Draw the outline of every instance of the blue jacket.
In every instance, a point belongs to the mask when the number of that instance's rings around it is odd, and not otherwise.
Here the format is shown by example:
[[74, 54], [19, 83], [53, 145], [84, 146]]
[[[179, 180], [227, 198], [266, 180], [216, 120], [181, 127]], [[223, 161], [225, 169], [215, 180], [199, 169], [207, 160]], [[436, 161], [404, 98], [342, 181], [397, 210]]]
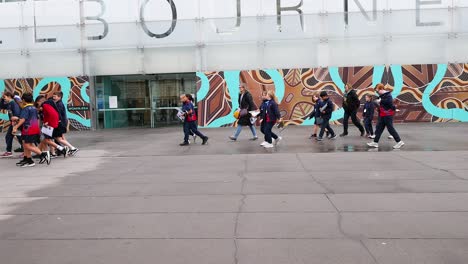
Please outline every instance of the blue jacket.
[[365, 105], [364, 103], [363, 115], [364, 119], [373, 119], [374, 115], [374, 112], [375, 106], [374, 102], [368, 102], [366, 101]]
[[0, 102], [0, 109], [7, 110], [10, 119], [10, 121], [13, 116], [20, 117], [21, 111], [21, 107], [14, 101], [16, 100], [12, 100], [9, 102], [4, 102], [6, 101], [2, 98]]
[[320, 110], [319, 106], [322, 101], [322, 100], [318, 99], [316, 103], [315, 102], [314, 108], [312, 112], [309, 116], [309, 119], [311, 119], [315, 117], [316, 118], [320, 117], [321, 114], [319, 108]]
[[326, 106], [324, 110], [326, 112], [324, 113], [320, 113], [320, 116], [324, 119], [331, 119], [333, 110], [334, 110], [334, 105], [332, 101], [329, 98], [323, 101], [320, 101], [319, 106], [319, 113], [323, 107]]
[[281, 118], [281, 113], [280, 115], [278, 104], [273, 100], [264, 100], [260, 108], [260, 115], [262, 119], [263, 119], [265, 123], [267, 121], [267, 117], [268, 115], [269, 122], [275, 122], [279, 119]]
[[57, 111], [58, 111], [59, 115], [60, 122], [62, 126], [66, 127], [68, 123], [67, 113], [66, 112], [66, 108], [62, 101], [60, 100], [55, 103]]

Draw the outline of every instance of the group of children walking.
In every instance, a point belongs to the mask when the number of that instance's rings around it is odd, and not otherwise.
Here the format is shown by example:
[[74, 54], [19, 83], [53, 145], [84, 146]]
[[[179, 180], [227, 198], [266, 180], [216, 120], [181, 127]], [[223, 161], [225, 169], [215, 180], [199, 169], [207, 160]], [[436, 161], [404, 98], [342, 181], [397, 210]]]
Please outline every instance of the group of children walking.
[[68, 142], [64, 136], [67, 132], [68, 122], [65, 105], [62, 103], [63, 92], [55, 92], [51, 98], [40, 95], [34, 100], [32, 93], [24, 93], [20, 98], [9, 92], [4, 92], [1, 99], [0, 104], [1, 109], [7, 110], [10, 121], [10, 126], [5, 136], [7, 148], [5, 153], [0, 156], [2, 158], [13, 158], [12, 147], [15, 136], [23, 150], [22, 159], [15, 164], [20, 167], [32, 167], [36, 165], [33, 158], [37, 158], [40, 164], [46, 163], [48, 166], [52, 159], [58, 156], [74, 156], [80, 150]]
[[[362, 137], [366, 137], [374, 140], [366, 144], [370, 147], [379, 148], [378, 141], [386, 127], [390, 134], [389, 138], [393, 138], [397, 143], [392, 147], [397, 150], [405, 144], [400, 137], [393, 125], [393, 118], [397, 110], [390, 91], [387, 91], [383, 84], [378, 84], [374, 90], [378, 95], [378, 99], [374, 100], [374, 96], [366, 93], [364, 107], [362, 113], [364, 123], [364, 127], [357, 117], [357, 113], [360, 107], [360, 101], [355, 90], [350, 85], [346, 85], [343, 100], [344, 117], [343, 122], [344, 132], [339, 136], [344, 137], [348, 135], [348, 119], [351, 118], [354, 124], [360, 131]], [[324, 136], [331, 140], [337, 139], [337, 135], [330, 125], [330, 121], [334, 110], [334, 104], [325, 90], [312, 95], [312, 102], [314, 106], [312, 113], [309, 116], [310, 119], [314, 118], [314, 124], [313, 133], [310, 138], [314, 138], [318, 141], [324, 141]], [[261, 132], [264, 134], [264, 141], [260, 145], [266, 148], [272, 148], [283, 139], [272, 131], [275, 124], [283, 122], [279, 109], [277, 100], [274, 91], [262, 91], [262, 103], [259, 108], [259, 112]], [[252, 113], [256, 108], [250, 94], [244, 84], [240, 84], [239, 108], [234, 114], [235, 118], [238, 119], [238, 125], [234, 135], [229, 137], [232, 141], [236, 141], [241, 131], [243, 126], [248, 126], [252, 132], [252, 141], [257, 139], [255, 127], [256, 117]], [[372, 124], [375, 112], [377, 108], [378, 118], [375, 134]], [[192, 131], [184, 129], [186, 139]], [[189, 145], [188, 141], [184, 140], [183, 145]]]

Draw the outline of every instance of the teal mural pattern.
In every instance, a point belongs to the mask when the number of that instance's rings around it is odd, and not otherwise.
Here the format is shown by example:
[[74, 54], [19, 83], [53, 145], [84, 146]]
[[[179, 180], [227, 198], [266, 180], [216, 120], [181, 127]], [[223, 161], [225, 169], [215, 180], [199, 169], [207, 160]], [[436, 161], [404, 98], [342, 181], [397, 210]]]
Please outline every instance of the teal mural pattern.
[[279, 100], [281, 113], [287, 124], [300, 125], [313, 125], [314, 119], [307, 119], [313, 108], [311, 97], [315, 92], [328, 91], [335, 104], [335, 110], [331, 119], [335, 124], [339, 124], [343, 117], [344, 112], [341, 107], [342, 98], [345, 84], [349, 84], [356, 88], [362, 103], [366, 94], [374, 94], [373, 88], [377, 83], [382, 83], [391, 91], [400, 110], [395, 117], [395, 122], [468, 122], [468, 64], [431, 64], [429, 65], [385, 65], [353, 67], [306, 68], [296, 69], [230, 71], [210, 72], [198, 72], [198, 91], [197, 95], [200, 127], [218, 127], [235, 125], [236, 121], [232, 114], [238, 107], [238, 87], [240, 82], [246, 83], [258, 106], [261, 102], [261, 91], [270, 89], [275, 90]]
[[[50, 97], [57, 91], [62, 91], [64, 95], [63, 100], [67, 107], [69, 122], [70, 120], [70, 128], [78, 130], [89, 130], [91, 127], [91, 123], [89, 77], [85, 76], [79, 77], [66, 77], [44, 78], [10, 79], [0, 80], [0, 94], [4, 91], [16, 92], [21, 95], [26, 92], [32, 92], [36, 98], [40, 94]], [[0, 112], [0, 131], [6, 131], [10, 124], [9, 122], [7, 113], [3, 111], [4, 112]]]

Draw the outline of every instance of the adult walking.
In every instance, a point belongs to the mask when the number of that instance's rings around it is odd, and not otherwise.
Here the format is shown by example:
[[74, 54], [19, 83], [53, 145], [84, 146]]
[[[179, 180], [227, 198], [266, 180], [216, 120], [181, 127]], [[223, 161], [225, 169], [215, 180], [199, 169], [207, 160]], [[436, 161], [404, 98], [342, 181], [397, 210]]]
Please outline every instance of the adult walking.
[[343, 137], [348, 135], [348, 122], [350, 117], [351, 117], [353, 124], [358, 128], [361, 133], [361, 136], [364, 136], [365, 131], [358, 118], [357, 117], [357, 113], [360, 106], [360, 101], [356, 91], [351, 85], [347, 84], [345, 87], [345, 92], [343, 98], [343, 102], [342, 106], [344, 110], [343, 127], [343, 133], [339, 136]]
[[251, 93], [247, 89], [246, 84], [240, 84], [239, 89], [240, 92], [238, 101], [239, 103], [239, 118], [236, 129], [234, 135], [229, 137], [230, 140], [236, 141], [242, 130], [243, 126], [248, 126], [252, 132], [252, 136], [251, 140], [257, 140], [258, 138], [255, 126], [253, 125], [251, 120], [252, 116], [249, 112], [251, 111], [258, 110], [254, 102]]

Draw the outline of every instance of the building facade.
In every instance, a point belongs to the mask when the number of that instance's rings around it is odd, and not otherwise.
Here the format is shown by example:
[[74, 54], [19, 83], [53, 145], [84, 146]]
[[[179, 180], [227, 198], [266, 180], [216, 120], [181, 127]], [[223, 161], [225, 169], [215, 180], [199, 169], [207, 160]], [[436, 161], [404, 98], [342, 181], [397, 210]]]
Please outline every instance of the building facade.
[[[64, 92], [72, 126], [77, 129], [132, 127], [158, 127], [177, 124], [175, 113], [180, 93], [196, 94], [201, 125], [209, 128], [235, 124], [232, 113], [237, 107], [237, 91], [239, 82], [246, 82], [258, 102], [261, 89], [275, 89], [281, 101], [281, 113], [290, 124], [308, 125], [311, 121], [305, 119], [311, 108], [311, 96], [313, 92], [327, 89], [338, 104], [332, 119], [338, 122], [342, 116], [339, 104], [345, 83], [351, 84], [358, 89], [360, 97], [372, 92], [371, 87], [380, 82], [392, 90], [402, 109], [396, 118], [400, 122], [433, 122], [468, 121], [468, 1], [463, 0], [226, 0], [55, 0], [40, 1], [0, 0], [0, 90], [46, 94], [59, 90]], [[0, 112], [0, 128], [9, 126], [6, 113]]]

